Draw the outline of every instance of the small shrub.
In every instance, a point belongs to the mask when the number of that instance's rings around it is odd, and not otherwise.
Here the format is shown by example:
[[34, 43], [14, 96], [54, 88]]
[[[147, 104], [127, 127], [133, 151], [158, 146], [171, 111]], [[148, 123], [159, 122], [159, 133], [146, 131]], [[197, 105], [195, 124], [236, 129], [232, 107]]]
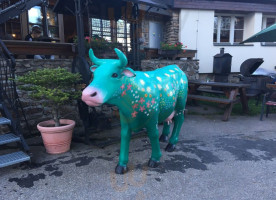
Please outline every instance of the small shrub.
[[36, 71], [32, 71], [22, 76], [18, 77], [16, 81], [20, 84], [25, 84], [18, 87], [22, 90], [29, 91], [30, 93], [30, 97], [37, 100], [43, 100], [43, 106], [50, 107], [53, 117], [54, 122], [55, 120], [55, 126], [60, 126], [59, 120], [60, 116], [59, 112], [61, 107], [67, 104], [72, 103], [73, 100], [80, 98], [81, 93], [80, 89], [78, 92], [75, 88], [76, 84], [81, 80], [81, 74], [74, 74], [62, 68], [59, 67], [55, 69], [39, 69]]

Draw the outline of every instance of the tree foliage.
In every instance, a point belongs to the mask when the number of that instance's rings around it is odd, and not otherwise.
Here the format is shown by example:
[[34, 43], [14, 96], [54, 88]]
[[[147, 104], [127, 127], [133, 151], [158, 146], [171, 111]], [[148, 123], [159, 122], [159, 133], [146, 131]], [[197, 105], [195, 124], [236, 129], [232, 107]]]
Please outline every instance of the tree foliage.
[[81, 79], [81, 74], [74, 74], [69, 72], [65, 69], [58, 67], [59, 68], [51, 69], [46, 68], [44, 69], [39, 69], [36, 71], [31, 71], [24, 75], [17, 78], [17, 83], [22, 84], [19, 88], [26, 91], [29, 91], [31, 98], [38, 100], [43, 100], [43, 106], [50, 107], [52, 111], [53, 117], [56, 123], [56, 126], [59, 125], [59, 118], [60, 120], [59, 111], [62, 106], [68, 104], [77, 99], [80, 98], [81, 92], [80, 90], [76, 90], [76, 85]]

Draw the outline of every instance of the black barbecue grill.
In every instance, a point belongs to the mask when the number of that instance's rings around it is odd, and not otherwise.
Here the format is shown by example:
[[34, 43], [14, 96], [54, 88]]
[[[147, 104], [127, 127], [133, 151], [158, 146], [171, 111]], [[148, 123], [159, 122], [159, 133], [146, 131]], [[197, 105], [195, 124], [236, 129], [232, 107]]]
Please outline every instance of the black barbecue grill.
[[246, 92], [248, 96], [257, 96], [262, 94], [266, 92], [267, 90], [266, 85], [267, 83], [271, 83], [274, 81], [273, 80], [270, 76], [266, 75], [255, 75], [253, 74], [260, 65], [264, 62], [262, 58], [251, 58], [246, 60], [241, 64], [240, 69], [241, 74], [239, 75], [241, 83], [250, 84], [250, 87], [246, 89]]

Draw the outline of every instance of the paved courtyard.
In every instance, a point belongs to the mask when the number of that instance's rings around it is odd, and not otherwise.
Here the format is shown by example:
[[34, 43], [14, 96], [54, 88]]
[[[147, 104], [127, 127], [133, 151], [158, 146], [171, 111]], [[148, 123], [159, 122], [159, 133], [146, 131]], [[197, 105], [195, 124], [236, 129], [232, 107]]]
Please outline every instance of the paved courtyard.
[[[146, 166], [150, 155], [150, 146], [148, 137], [139, 137], [131, 140], [129, 159], [129, 172], [124, 175], [115, 175], [114, 170], [118, 160], [119, 150], [119, 142], [103, 148], [73, 142], [70, 152], [60, 155], [48, 155], [44, 149], [40, 137], [28, 140], [33, 154], [33, 165], [30, 169], [24, 165], [17, 165], [0, 169], [0, 199], [6, 200], [23, 199], [81, 199], [155, 199], [208, 200], [271, 200], [276, 198], [276, 115], [273, 114], [259, 122], [259, 116], [231, 116], [229, 122], [222, 122], [219, 115], [192, 115], [188, 114], [183, 125], [176, 152], [170, 153], [164, 151], [166, 144], [161, 143], [162, 155], [160, 167], [151, 170]], [[119, 134], [119, 127], [108, 132], [112, 134]]]

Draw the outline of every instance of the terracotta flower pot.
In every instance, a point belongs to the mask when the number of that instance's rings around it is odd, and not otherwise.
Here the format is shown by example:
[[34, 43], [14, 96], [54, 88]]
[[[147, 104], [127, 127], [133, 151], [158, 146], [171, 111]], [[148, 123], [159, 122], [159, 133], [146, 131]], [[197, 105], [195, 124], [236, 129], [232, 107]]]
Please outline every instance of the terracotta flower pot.
[[40, 122], [37, 126], [38, 129], [41, 133], [43, 140], [44, 145], [48, 154], [58, 154], [63, 153], [69, 151], [72, 137], [72, 133], [75, 126], [75, 121], [66, 119], [60, 119], [60, 123], [63, 125], [59, 127], [54, 127], [53, 125], [55, 124], [53, 120], [46, 121]]

